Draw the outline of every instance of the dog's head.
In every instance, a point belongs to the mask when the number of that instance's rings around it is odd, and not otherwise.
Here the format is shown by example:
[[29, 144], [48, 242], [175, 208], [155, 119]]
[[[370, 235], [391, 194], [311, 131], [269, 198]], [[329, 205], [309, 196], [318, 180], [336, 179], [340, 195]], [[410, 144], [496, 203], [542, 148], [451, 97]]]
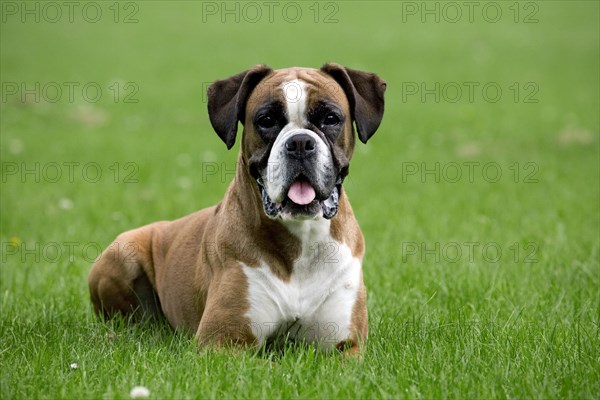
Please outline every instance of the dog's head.
[[379, 127], [383, 114], [386, 83], [375, 74], [354, 70], [335, 64], [326, 64], [320, 69], [294, 68], [274, 70], [262, 64], [226, 79], [214, 82], [208, 89], [208, 111], [213, 128], [230, 149], [235, 142], [239, 120], [244, 126], [241, 152], [250, 176], [255, 180], [257, 189], [262, 199], [264, 211], [271, 218], [304, 219], [322, 216], [329, 219], [336, 215], [342, 182], [347, 174], [355, 143], [354, 123], [360, 140], [365, 144]]

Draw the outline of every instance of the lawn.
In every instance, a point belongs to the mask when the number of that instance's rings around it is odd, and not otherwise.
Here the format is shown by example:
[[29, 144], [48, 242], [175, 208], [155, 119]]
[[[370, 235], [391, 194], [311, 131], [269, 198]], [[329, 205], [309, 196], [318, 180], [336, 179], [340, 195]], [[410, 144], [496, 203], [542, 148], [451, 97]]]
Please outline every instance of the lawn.
[[[0, 358], [2, 399], [128, 398], [133, 386], [147, 386], [151, 398], [600, 398], [600, 318], [599, 3], [595, 1], [402, 2], [384, 1], [237, 3], [186, 1], [90, 2], [3, 2], [0, 33], [2, 97], [0, 105], [1, 205]], [[361, 361], [292, 347], [282, 355], [252, 352], [197, 352], [192, 340], [160, 323], [132, 325], [120, 321], [100, 322], [92, 314], [86, 278], [93, 259], [121, 232], [154, 221], [179, 217], [219, 201], [232, 177], [239, 141], [229, 153], [209, 125], [204, 93], [208, 84], [263, 62], [275, 68], [297, 65], [317, 67], [329, 61], [377, 73], [387, 81], [386, 112], [380, 129], [367, 145], [358, 144], [345, 187], [368, 244], [363, 267], [368, 294], [370, 336]]]

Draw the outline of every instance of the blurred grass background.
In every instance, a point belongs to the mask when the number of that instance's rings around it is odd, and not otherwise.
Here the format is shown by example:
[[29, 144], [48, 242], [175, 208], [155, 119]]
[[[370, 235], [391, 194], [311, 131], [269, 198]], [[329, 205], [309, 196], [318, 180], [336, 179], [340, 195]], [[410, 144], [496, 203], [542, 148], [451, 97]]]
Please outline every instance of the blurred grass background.
[[[54, 24], [43, 2], [3, 2], [0, 32], [2, 97], [0, 105], [0, 153], [2, 164], [0, 237], [2, 242], [0, 347], [3, 398], [44, 397], [123, 397], [134, 384], [129, 377], [144, 379], [156, 368], [169, 368], [152, 389], [157, 396], [176, 397], [535, 397], [599, 397], [599, 316], [599, 3], [591, 1], [478, 2], [471, 23], [463, 6], [461, 20], [452, 24], [447, 2], [402, 2], [386, 1], [296, 2], [303, 15], [296, 24], [287, 21], [281, 10], [291, 3], [278, 2], [271, 23], [266, 10], [255, 24], [233, 14], [220, 15], [221, 7], [243, 10], [247, 3], [183, 1], [91, 2], [103, 12], [97, 23], [86, 22], [81, 11], [88, 3], [77, 3], [72, 24], [61, 2], [63, 17]], [[105, 247], [118, 233], [156, 220], [173, 219], [219, 201], [232, 176], [239, 144], [229, 153], [209, 125], [204, 94], [208, 84], [263, 62], [273, 67], [318, 66], [330, 61], [380, 74], [388, 83], [384, 123], [368, 145], [358, 144], [346, 187], [368, 244], [364, 267], [369, 296], [371, 335], [364, 366], [338, 366], [337, 361], [284, 358], [278, 365], [294, 369], [292, 376], [277, 375], [266, 392], [262, 385], [274, 371], [251, 357], [233, 361], [221, 355], [214, 360], [190, 357], [183, 339], [174, 350], [166, 332], [156, 344], [141, 331], [133, 336], [145, 350], [130, 349], [126, 337], [112, 347], [104, 343], [103, 328], [91, 315], [85, 278], [96, 248]], [[471, 102], [465, 89], [459, 101], [405, 92], [410, 86], [478, 83]], [[451, 162], [463, 166], [460, 182], [406, 173], [408, 167], [442, 168]], [[473, 182], [467, 180], [465, 162], [499, 165], [503, 176], [495, 184], [487, 181], [477, 166]], [[56, 83], [64, 89], [57, 102], [21, 91]], [[75, 378], [66, 367], [73, 358], [96, 371], [96, 377]], [[495, 243], [504, 255], [493, 263], [481, 256], [482, 245]], [[502, 88], [498, 102], [487, 102], [480, 89], [489, 82]], [[503, 12], [499, 22], [488, 22], [481, 10], [492, 2]], [[103, 89], [98, 102], [90, 102], [81, 92], [86, 83]], [[62, 166], [62, 177], [53, 183], [42, 171], [53, 162]], [[94, 183], [82, 168], [88, 162], [100, 167], [102, 177]], [[464, 252], [458, 259], [441, 251], [448, 244], [458, 244]], [[439, 23], [421, 7], [439, 7]], [[466, 252], [470, 242], [480, 243], [472, 258]], [[21, 14], [26, 7], [34, 10], [38, 3], [40, 16]], [[76, 84], [72, 101], [64, 87], [69, 82]], [[71, 181], [65, 163], [78, 163]], [[210, 364], [215, 376], [197, 377]], [[123, 359], [113, 380], [115, 354]], [[206, 175], [206, 167], [218, 165], [218, 175]], [[37, 169], [41, 176], [21, 175], [24, 169]], [[534, 183], [523, 182], [534, 166]], [[67, 243], [75, 243], [73, 257], [68, 256]], [[130, 356], [141, 360], [129, 371]], [[255, 367], [256, 380], [243, 379]], [[525, 102], [532, 86], [534, 103]], [[349, 374], [336, 377], [337, 366]], [[134, 183], [123, 182], [132, 171]], [[161, 346], [169, 348], [170, 355], [160, 353]], [[514, 93], [515, 82], [520, 91], [515, 102]], [[407, 251], [417, 244], [416, 255]], [[127, 15], [138, 22], [125, 23]], [[54, 258], [54, 242], [60, 250]]]

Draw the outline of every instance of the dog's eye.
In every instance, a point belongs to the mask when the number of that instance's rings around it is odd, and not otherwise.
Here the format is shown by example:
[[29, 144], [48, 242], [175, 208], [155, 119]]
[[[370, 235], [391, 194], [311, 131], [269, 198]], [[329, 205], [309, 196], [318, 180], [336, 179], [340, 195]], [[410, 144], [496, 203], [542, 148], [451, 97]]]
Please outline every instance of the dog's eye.
[[323, 121], [323, 125], [328, 126], [334, 126], [340, 123], [340, 119], [337, 115], [333, 113], [330, 113], [326, 115]]
[[276, 119], [268, 115], [264, 115], [264, 116], [259, 117], [256, 123], [259, 128], [266, 129], [272, 128], [277, 123]]

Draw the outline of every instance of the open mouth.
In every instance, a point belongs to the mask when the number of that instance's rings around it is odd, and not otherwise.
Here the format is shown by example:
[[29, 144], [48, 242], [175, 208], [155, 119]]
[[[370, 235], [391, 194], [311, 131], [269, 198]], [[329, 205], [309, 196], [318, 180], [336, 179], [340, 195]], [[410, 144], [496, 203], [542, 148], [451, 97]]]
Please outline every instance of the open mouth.
[[311, 203], [315, 199], [316, 195], [315, 191], [311, 184], [307, 180], [301, 179], [297, 179], [291, 184], [287, 194], [287, 198], [297, 205], [307, 205]]
[[301, 176], [292, 181], [287, 191], [287, 194], [281, 202], [274, 202], [267, 193], [261, 178], [257, 179], [265, 213], [273, 219], [279, 215], [293, 217], [314, 217], [321, 213], [325, 219], [330, 219], [336, 215], [338, 209], [339, 197], [342, 181], [340, 176], [329, 197], [324, 200], [317, 200], [316, 193], [311, 183], [305, 178]]

